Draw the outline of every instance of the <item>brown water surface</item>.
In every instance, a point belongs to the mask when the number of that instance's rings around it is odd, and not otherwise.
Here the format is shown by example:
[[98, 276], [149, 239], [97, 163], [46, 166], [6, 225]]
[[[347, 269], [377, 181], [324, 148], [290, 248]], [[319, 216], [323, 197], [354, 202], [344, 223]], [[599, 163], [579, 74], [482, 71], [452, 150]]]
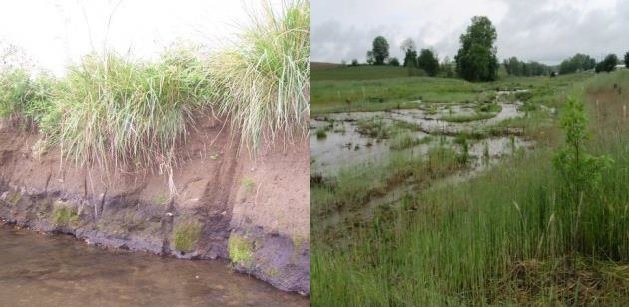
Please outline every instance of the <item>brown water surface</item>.
[[308, 299], [295, 294], [285, 293], [249, 276], [232, 271], [225, 261], [186, 261], [140, 253], [106, 250], [88, 246], [70, 236], [40, 234], [0, 224], [0, 306], [207, 306], [309, 306]]

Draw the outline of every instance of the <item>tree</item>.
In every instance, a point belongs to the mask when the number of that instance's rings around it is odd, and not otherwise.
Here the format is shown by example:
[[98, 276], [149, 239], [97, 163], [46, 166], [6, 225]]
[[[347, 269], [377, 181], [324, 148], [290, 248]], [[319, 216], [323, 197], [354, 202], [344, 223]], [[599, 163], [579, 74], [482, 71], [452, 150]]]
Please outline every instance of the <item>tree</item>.
[[520, 76], [521, 74], [522, 63], [515, 57], [510, 58], [503, 61], [503, 65], [504, 65], [508, 75], [511, 75]]
[[443, 60], [441, 65], [440, 66], [439, 71], [443, 72], [446, 78], [451, 78], [454, 76], [454, 72], [452, 66], [452, 64], [449, 57], [447, 55]]
[[625, 52], [624, 59], [625, 67], [629, 68], [629, 52], [627, 52], [626, 54]]
[[407, 39], [403, 41], [400, 47], [402, 51], [405, 55], [403, 65], [405, 67], [417, 67], [417, 55], [416, 46], [414, 42], [411, 38], [407, 38]]
[[366, 63], [369, 65], [373, 65], [375, 61], [373, 53], [373, 51], [368, 51], [366, 55]]
[[466, 32], [460, 36], [461, 47], [455, 57], [457, 74], [464, 79], [470, 81], [492, 81], [497, 79], [498, 61], [496, 55], [497, 50], [494, 45], [497, 35], [495, 28], [487, 17], [481, 16], [476, 16], [472, 18], [472, 24], [468, 27]]
[[560, 74], [565, 74], [589, 70], [596, 67], [596, 63], [595, 59], [587, 55], [578, 53], [573, 56], [561, 62], [559, 69]]
[[603, 72], [609, 72], [613, 71], [618, 63], [618, 59], [616, 55], [614, 54], [608, 54], [604, 59], [604, 60], [597, 64], [595, 68], [596, 73]]
[[522, 61], [519, 61], [516, 57], [512, 57], [504, 60], [503, 63], [507, 72], [507, 74], [517, 76], [535, 76], [546, 75], [550, 73], [551, 69], [549, 66], [534, 61], [526, 63]]
[[378, 36], [373, 40], [372, 47], [372, 52], [375, 66], [376, 65], [382, 65], [386, 62], [385, 61], [389, 56], [389, 45], [387, 41], [384, 37], [380, 36]]
[[419, 68], [424, 70], [430, 76], [434, 76], [437, 74], [439, 67], [439, 63], [433, 52], [429, 49], [422, 49], [418, 58], [417, 62]]
[[395, 57], [391, 58], [390, 58], [388, 62], [389, 65], [398, 67], [399, 66], [400, 66], [399, 60]]
[[359, 64], [357, 59], [352, 59], [351, 64], [351, 66], [358, 66]]
[[407, 38], [402, 42], [400, 46], [401, 50], [405, 53], [409, 50], [417, 51], [416, 50], [416, 45], [412, 39], [411, 38]]
[[[587, 153], [585, 144], [589, 136], [587, 129], [588, 123], [583, 103], [573, 97], [569, 97], [562, 112], [560, 123], [565, 133], [565, 144], [559, 148], [554, 157], [553, 162], [554, 167], [558, 172], [563, 183], [566, 194], [570, 200], [567, 204], [573, 203], [573, 208], [559, 208], [560, 218], [567, 218], [563, 214], [568, 214], [573, 216], [572, 220], [576, 220], [575, 227], [571, 228], [572, 248], [576, 248], [577, 238], [579, 234], [579, 224], [578, 220], [582, 209], [583, 197], [593, 193], [590, 192], [599, 188], [603, 177], [604, 170], [612, 166], [613, 160], [606, 155], [596, 156]], [[562, 204], [565, 206], [566, 202], [558, 202]]]
[[404, 67], [414, 68], [417, 67], [417, 52], [414, 50], [407, 50], [405, 54], [405, 56], [403, 64]]

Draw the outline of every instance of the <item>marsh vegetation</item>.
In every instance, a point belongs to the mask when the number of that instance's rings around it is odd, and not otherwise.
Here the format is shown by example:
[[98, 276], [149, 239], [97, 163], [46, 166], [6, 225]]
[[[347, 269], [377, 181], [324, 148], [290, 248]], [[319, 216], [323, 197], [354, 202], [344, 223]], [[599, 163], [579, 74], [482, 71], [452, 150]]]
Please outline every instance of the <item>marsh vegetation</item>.
[[629, 202], [627, 159], [627, 95], [617, 89], [629, 86], [629, 72], [623, 71], [607, 74], [578, 73], [553, 77], [508, 77], [487, 83], [471, 83], [456, 79], [413, 77], [392, 75], [381, 79], [373, 79], [377, 70], [393, 71], [396, 67], [344, 67], [313, 70], [313, 98], [311, 130], [326, 131], [326, 138], [311, 137], [311, 199], [313, 243], [312, 258], [313, 302], [322, 306], [333, 304], [347, 305], [540, 304], [613, 304], [628, 299], [629, 272], [627, 268], [629, 223], [626, 209]]

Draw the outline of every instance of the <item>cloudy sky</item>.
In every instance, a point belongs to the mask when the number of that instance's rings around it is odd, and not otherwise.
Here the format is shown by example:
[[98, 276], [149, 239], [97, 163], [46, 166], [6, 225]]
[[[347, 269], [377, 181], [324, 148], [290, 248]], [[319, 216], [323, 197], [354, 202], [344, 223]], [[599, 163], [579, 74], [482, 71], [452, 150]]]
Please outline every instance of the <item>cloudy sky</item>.
[[495, 26], [498, 34], [497, 44], [499, 60], [513, 55], [521, 59], [538, 61], [548, 64], [555, 64], [577, 52], [586, 53], [598, 59], [611, 51], [621, 57], [629, 50], [629, 1], [625, 0], [470, 0], [466, 1], [452, 0], [313, 0], [311, 21], [312, 61], [332, 62], [349, 61], [354, 58], [364, 63], [366, 51], [370, 49], [373, 38], [378, 35], [384, 36], [389, 42], [391, 56], [403, 58], [399, 46], [405, 38], [412, 38], [419, 48], [433, 48], [442, 60], [446, 56], [453, 57], [459, 47], [459, 38], [475, 15], [484, 15], [489, 17]]
[[[62, 74], [67, 64], [76, 62], [84, 55], [93, 50], [102, 51], [105, 46], [123, 54], [131, 53], [134, 57], [153, 58], [160, 54], [164, 48], [179, 40], [191, 41], [213, 47], [225, 45], [233, 36], [239, 24], [247, 23], [247, 14], [260, 8], [261, 0], [236, 0], [232, 1], [210, 0], [44, 0], [3, 1], [0, 16], [0, 51], [9, 44], [17, 46], [39, 66], [56, 74]], [[281, 0], [272, 0], [273, 6], [279, 9]]]

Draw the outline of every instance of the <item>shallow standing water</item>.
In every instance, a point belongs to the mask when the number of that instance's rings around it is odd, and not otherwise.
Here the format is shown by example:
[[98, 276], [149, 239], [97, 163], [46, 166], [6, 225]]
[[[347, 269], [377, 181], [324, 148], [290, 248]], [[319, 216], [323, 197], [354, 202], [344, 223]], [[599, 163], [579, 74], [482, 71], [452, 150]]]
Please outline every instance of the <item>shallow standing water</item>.
[[309, 306], [308, 299], [295, 294], [285, 293], [249, 276], [233, 272], [224, 261], [188, 261], [160, 257], [148, 254], [106, 250], [88, 246], [70, 236], [40, 234], [0, 224], [0, 306], [209, 306]]
[[[390, 125], [396, 122], [403, 122], [420, 127], [419, 131], [408, 131], [407, 134], [419, 140], [432, 134], [436, 139], [441, 137], [451, 143], [454, 139], [453, 135], [462, 132], [472, 132], [485, 127], [489, 127], [505, 120], [525, 116], [518, 109], [519, 102], [500, 102], [501, 110], [491, 118], [464, 122], [450, 122], [439, 119], [446, 115], [469, 115], [474, 113], [471, 105], [440, 104], [434, 109], [434, 114], [430, 114], [421, 108], [384, 111], [366, 112], [333, 113], [310, 119], [311, 172], [327, 176], [336, 174], [340, 169], [383, 160], [394, 152], [390, 148], [391, 141], [395, 136], [380, 140], [362, 135], [357, 128], [358, 121], [363, 120], [376, 119]], [[481, 157], [486, 147], [492, 163], [503, 156], [513, 153], [513, 148], [530, 147], [531, 143], [517, 136], [489, 137], [482, 140], [470, 140], [470, 153], [477, 157]], [[441, 143], [436, 140], [430, 142], [426, 142], [398, 152], [423, 155]], [[332, 123], [332, 129], [328, 129], [325, 138], [317, 138], [316, 129], [324, 129]], [[474, 170], [483, 168], [481, 161], [477, 158], [473, 165]], [[447, 136], [438, 136], [446, 131]]]

